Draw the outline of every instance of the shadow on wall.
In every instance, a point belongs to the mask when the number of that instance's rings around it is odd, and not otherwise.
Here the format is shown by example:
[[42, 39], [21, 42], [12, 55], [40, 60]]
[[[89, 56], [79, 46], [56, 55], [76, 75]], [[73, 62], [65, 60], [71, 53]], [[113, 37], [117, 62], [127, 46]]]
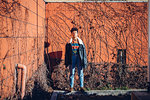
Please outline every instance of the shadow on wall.
[[50, 61], [50, 66], [52, 69], [53, 71], [54, 66], [56, 66], [60, 64], [62, 56], [62, 51], [55, 51], [57, 52], [53, 52], [49, 53]]
[[[62, 60], [61, 61], [62, 55], [62, 51], [51, 52], [49, 53], [45, 51], [44, 58], [45, 56], [45, 63], [46, 63], [48, 68], [50, 72], [50, 73], [54, 70], [54, 66], [55, 66], [59, 65]], [[50, 44], [47, 42], [45, 42], [45, 48], [48, 48]]]

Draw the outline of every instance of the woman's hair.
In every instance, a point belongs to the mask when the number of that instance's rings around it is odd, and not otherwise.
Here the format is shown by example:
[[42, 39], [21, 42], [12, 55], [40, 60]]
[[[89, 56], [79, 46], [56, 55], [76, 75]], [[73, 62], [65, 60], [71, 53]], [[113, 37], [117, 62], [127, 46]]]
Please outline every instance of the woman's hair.
[[77, 31], [78, 33], [78, 29], [75, 27], [71, 29], [71, 34], [73, 31]]

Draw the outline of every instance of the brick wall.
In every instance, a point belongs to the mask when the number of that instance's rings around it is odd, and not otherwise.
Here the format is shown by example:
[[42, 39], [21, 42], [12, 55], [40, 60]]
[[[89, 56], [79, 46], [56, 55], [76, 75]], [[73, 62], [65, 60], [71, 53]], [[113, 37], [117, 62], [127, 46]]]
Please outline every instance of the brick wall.
[[84, 2], [89, 1], [109, 1], [107, 2], [112, 1], [110, 2], [121, 1], [119, 2], [123, 1], [133, 2], [137, 2], [141, 1], [139, 2], [145, 1], [143, 2], [148, 2], [148, 0], [56, 0], [58, 1], [54, 0], [43, 0], [46, 2], [81, 2], [86, 1]]
[[88, 59], [89, 62], [97, 63], [106, 62], [110, 62], [117, 63], [118, 50], [121, 49], [125, 49], [126, 51], [126, 63], [129, 64], [138, 64], [142, 66], [146, 66], [147, 64], [148, 56], [147, 58], [148, 52], [147, 45], [148, 47], [147, 26], [147, 19], [148, 15], [147, 8], [147, 4], [146, 2], [128, 3], [101, 3], [103, 2], [95, 3], [84, 3], [76, 2], [78, 3], [70, 2], [68, 3], [48, 3], [46, 6], [46, 18], [48, 26], [47, 31], [47, 35], [48, 39], [47, 40], [50, 44], [48, 51], [52, 59], [60, 59], [64, 59], [65, 51], [65, 44], [70, 41], [68, 40], [72, 37], [70, 31], [72, 27], [76, 27], [79, 28], [79, 36], [83, 41], [86, 47]]
[[[18, 63], [26, 65], [27, 69], [27, 80], [30, 78], [37, 69], [39, 65], [43, 64], [44, 60], [44, 47], [45, 27], [45, 2], [42, 0], [1, 0], [0, 3], [0, 94], [1, 98], [7, 97], [11, 95], [15, 92], [14, 77], [15, 68], [15, 64], [19, 64]], [[20, 84], [20, 82], [21, 70], [18, 70], [19, 79], [18, 80], [18, 84]]]

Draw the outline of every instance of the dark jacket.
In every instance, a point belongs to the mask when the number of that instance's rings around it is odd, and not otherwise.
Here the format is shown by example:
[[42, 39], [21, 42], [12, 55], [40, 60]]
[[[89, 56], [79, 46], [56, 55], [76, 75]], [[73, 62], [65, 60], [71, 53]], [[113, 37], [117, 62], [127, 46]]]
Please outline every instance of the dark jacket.
[[[79, 44], [79, 49], [78, 50], [80, 58], [81, 64], [82, 67], [85, 68], [87, 67], [87, 61], [86, 50], [84, 44]], [[65, 63], [66, 67], [70, 65], [72, 65], [72, 48], [71, 43], [67, 43], [66, 45], [65, 58]]]

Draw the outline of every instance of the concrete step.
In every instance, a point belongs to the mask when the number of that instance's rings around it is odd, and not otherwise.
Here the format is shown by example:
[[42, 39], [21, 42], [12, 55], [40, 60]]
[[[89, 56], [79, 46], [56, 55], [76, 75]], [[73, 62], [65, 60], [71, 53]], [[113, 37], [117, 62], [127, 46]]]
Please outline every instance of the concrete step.
[[131, 100], [150, 100], [150, 93], [142, 91], [138, 92], [140, 91], [134, 91], [136, 92], [132, 92], [131, 96]]
[[114, 96], [127, 95], [131, 95], [131, 93], [139, 91], [137, 92], [141, 91], [139, 92], [145, 92], [148, 90], [144, 89], [132, 89], [130, 90], [93, 90], [82, 92], [78, 91], [68, 92], [68, 91], [54, 90], [52, 95], [51, 100], [57, 100], [57, 96], [58, 94], [69, 95], [78, 95], [76, 96], [83, 95], [91, 95], [106, 96], [111, 96], [109, 95]]

